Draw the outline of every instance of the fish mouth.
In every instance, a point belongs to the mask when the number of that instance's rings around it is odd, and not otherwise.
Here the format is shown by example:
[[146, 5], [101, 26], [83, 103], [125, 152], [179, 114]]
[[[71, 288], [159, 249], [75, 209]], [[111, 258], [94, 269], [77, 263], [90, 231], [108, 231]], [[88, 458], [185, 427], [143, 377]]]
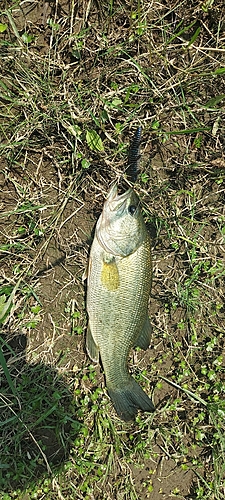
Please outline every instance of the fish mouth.
[[[133, 247], [133, 240], [132, 240], [135, 230], [136, 224], [128, 224], [130, 216], [128, 210], [129, 206], [133, 206], [137, 207], [139, 200], [131, 187], [121, 194], [118, 194], [118, 184], [114, 183], [110, 189], [104, 205], [103, 210], [96, 227], [96, 235], [100, 244], [106, 252], [116, 256], [126, 257], [130, 252], [130, 248]], [[137, 211], [135, 218], [138, 216], [139, 212]]]
[[118, 185], [116, 182], [111, 188], [108, 194], [107, 199], [107, 204], [110, 208], [111, 211], [119, 210], [121, 211], [124, 207], [124, 205], [131, 194], [133, 189], [129, 188], [120, 194], [118, 192]]
[[111, 222], [116, 220], [118, 218], [123, 217], [123, 215], [126, 210], [127, 204], [127, 200], [131, 197], [132, 189], [130, 188], [121, 194], [118, 194], [118, 184], [114, 183], [108, 193], [103, 209], [102, 213], [99, 220], [97, 224], [97, 238], [99, 242], [106, 252], [110, 253], [115, 256], [119, 255], [118, 251], [114, 250], [114, 242], [112, 245], [112, 242], [123, 240], [124, 234], [119, 234]]

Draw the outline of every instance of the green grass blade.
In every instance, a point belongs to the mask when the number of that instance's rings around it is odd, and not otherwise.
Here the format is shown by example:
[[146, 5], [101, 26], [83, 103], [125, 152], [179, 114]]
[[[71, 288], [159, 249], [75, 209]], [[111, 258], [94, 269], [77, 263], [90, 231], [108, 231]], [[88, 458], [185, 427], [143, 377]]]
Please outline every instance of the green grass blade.
[[194, 34], [191, 38], [191, 39], [188, 44], [186, 48], [187, 49], [194, 43], [200, 33], [201, 29], [200, 25], [196, 30]]
[[207, 402], [205, 401], [197, 395], [191, 391], [187, 390], [189, 389], [184, 388], [172, 381], [162, 376], [160, 376], [160, 378], [169, 384], [187, 394], [188, 396], [202, 404], [203, 406], [207, 406]]

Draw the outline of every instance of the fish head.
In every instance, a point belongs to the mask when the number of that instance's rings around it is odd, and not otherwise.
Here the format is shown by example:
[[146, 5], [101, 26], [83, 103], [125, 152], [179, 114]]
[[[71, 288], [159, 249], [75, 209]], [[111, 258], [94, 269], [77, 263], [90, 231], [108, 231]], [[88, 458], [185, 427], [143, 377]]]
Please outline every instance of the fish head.
[[135, 251], [141, 244], [146, 236], [146, 229], [142, 215], [139, 198], [131, 188], [130, 188], [121, 194], [118, 194], [118, 187], [115, 183], [111, 188], [104, 204], [102, 213], [97, 223], [96, 230], [96, 235], [100, 244], [106, 252], [116, 256], [126, 257]]

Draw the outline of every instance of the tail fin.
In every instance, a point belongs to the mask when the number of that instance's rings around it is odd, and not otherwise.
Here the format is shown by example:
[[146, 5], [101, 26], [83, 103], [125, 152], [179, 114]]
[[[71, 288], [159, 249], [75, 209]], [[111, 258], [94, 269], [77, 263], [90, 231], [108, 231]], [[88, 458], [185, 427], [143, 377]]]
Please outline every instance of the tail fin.
[[153, 412], [155, 408], [151, 400], [143, 390], [131, 376], [128, 384], [121, 388], [112, 389], [108, 389], [108, 392], [117, 413], [120, 418], [125, 421], [134, 420], [135, 416], [137, 415], [138, 409], [148, 412]]

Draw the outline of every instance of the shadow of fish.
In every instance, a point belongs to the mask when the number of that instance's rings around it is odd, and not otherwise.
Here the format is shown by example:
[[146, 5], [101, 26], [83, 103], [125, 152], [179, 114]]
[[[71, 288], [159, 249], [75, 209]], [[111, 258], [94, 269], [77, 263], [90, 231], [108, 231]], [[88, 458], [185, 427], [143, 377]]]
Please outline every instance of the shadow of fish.
[[97, 222], [95, 234], [90, 253], [87, 292], [87, 310], [89, 319], [86, 342], [87, 351], [91, 359], [97, 363], [100, 354], [105, 374], [108, 392], [119, 417], [126, 421], [134, 419], [139, 409], [150, 412], [154, 410], [153, 404], [147, 395], [130, 374], [127, 365], [129, 353], [132, 347], [137, 346], [147, 350], [150, 342], [151, 327], [147, 312], [151, 283], [152, 270], [151, 265], [150, 239], [141, 212], [139, 199], [131, 188], [119, 196], [117, 187], [115, 183], [110, 190], [101, 215]]

